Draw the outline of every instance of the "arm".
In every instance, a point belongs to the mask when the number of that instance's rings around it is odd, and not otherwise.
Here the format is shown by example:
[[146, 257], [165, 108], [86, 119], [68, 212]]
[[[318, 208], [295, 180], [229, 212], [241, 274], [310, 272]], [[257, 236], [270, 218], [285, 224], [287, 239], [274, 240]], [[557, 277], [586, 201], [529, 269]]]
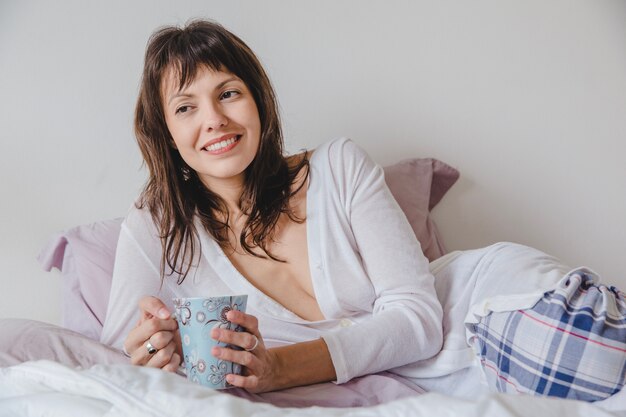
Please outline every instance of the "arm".
[[154, 237], [155, 231], [150, 228], [146, 216], [150, 215], [133, 207], [130, 211], [122, 224], [117, 246], [108, 307], [100, 340], [103, 343], [121, 350], [126, 337], [142, 317], [137, 309], [140, 299], [146, 294], [155, 295], [159, 294], [160, 284], [160, 278], [158, 262], [160, 255], [160, 244], [158, 238]]
[[[117, 246], [115, 264], [106, 318], [100, 340], [103, 343], [124, 351], [130, 356], [131, 362], [136, 365], [143, 365], [176, 371], [180, 362], [180, 344], [176, 321], [170, 318], [170, 313], [165, 304], [157, 298], [145, 295], [158, 295], [165, 300], [170, 295], [166, 289], [161, 287], [161, 283], [158, 264], [161, 252], [160, 243], [149, 214], [133, 207], [122, 225]], [[154, 354], [149, 354], [146, 345], [148, 341], [159, 351]]]
[[[324, 334], [337, 374], [337, 382], [343, 383], [357, 376], [383, 371], [432, 357], [442, 346], [442, 308], [435, 293], [434, 278], [428, 269], [428, 262], [406, 218], [386, 186], [382, 168], [374, 163], [364, 151], [350, 141], [338, 141], [329, 150], [332, 171], [338, 190], [338, 200], [349, 228], [344, 228], [347, 244], [334, 248], [335, 253], [340, 250], [348, 256], [349, 251], [355, 253], [350, 276], [333, 276], [338, 294], [358, 294], [349, 296], [350, 303], [371, 311], [371, 317], [346, 328]], [[368, 288], [359, 294], [354, 288]]]
[[252, 348], [256, 343], [255, 336], [259, 342], [255, 349], [250, 351], [241, 351], [217, 347], [213, 348], [212, 354], [221, 359], [239, 363], [245, 367], [245, 375], [227, 375], [227, 381], [231, 384], [245, 389], [251, 392], [265, 392], [299, 386], [331, 381], [336, 379], [335, 370], [326, 343], [321, 339], [274, 348], [266, 349], [258, 329], [258, 320], [253, 316], [235, 310], [228, 312], [227, 319], [244, 327], [247, 332], [236, 332], [223, 329], [213, 329], [211, 335], [214, 339], [246, 349]]
[[326, 343], [322, 338], [315, 340], [271, 349], [276, 358], [278, 373], [278, 377], [276, 383], [279, 389], [302, 385], [306, 385], [336, 380], [336, 373]]

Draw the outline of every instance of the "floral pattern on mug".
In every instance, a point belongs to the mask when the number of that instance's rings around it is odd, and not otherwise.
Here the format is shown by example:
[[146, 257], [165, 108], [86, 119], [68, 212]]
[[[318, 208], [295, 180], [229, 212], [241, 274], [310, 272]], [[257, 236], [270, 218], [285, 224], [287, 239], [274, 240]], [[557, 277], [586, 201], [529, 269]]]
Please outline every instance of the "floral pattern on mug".
[[175, 298], [174, 301], [175, 311], [175, 315], [180, 325], [187, 326], [191, 318], [191, 311], [190, 306], [191, 302], [189, 301], [184, 302], [184, 300], [179, 298]]
[[194, 382], [200, 382], [200, 375], [198, 374], [203, 374], [206, 370], [207, 366], [205, 361], [199, 357], [198, 351], [195, 348], [189, 355], [185, 355], [184, 360], [185, 366], [189, 379]]
[[209, 298], [203, 302], [203, 306], [210, 312], [217, 312], [216, 317], [205, 322], [205, 326], [212, 324], [211, 329], [217, 325], [217, 327], [224, 328], [238, 332], [244, 331], [242, 327], [237, 325], [235, 327], [231, 322], [227, 320], [227, 313], [232, 310], [240, 310], [243, 301], [237, 298], [239, 297], [220, 297], [218, 298]]
[[216, 365], [210, 365], [210, 372], [208, 378], [211, 383], [215, 385], [221, 384], [224, 380], [227, 374], [230, 373], [228, 367], [229, 369], [228, 363], [220, 359]]
[[183, 348], [184, 364], [188, 379], [194, 382], [214, 388], [228, 388], [233, 386], [225, 380], [227, 374], [241, 374], [243, 366], [227, 361], [221, 360], [212, 356], [210, 350], [212, 346], [221, 346], [241, 351], [240, 347], [230, 345], [224, 342], [216, 341], [210, 337], [211, 330], [215, 327], [241, 332], [246, 329], [228, 321], [226, 317], [229, 311], [234, 310], [245, 311], [247, 296], [225, 296], [223, 297], [193, 298], [174, 298], [175, 315], [179, 325]]

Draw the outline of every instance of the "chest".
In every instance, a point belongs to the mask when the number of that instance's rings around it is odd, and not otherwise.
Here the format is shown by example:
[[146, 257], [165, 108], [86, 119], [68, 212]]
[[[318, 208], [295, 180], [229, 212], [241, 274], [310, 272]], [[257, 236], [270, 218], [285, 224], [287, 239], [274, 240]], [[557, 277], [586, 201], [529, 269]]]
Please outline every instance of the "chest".
[[[310, 321], [323, 320], [324, 318], [317, 301], [310, 271], [307, 238], [307, 230], [306, 223], [297, 223], [283, 218], [279, 223], [273, 242], [268, 248], [273, 256], [281, 261], [274, 260], [268, 257], [263, 258], [253, 256], [243, 251], [239, 245], [235, 251], [230, 251], [227, 255], [234, 267], [253, 285], [262, 292], [302, 318]], [[261, 253], [257, 249], [255, 253]]]

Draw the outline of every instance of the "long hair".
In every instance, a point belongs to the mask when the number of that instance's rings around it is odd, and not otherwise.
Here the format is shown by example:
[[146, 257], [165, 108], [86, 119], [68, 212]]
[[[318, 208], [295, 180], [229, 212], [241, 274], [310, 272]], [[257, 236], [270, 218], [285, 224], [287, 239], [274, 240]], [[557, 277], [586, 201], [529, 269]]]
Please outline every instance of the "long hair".
[[[149, 177], [137, 204], [138, 208], [147, 207], [159, 232], [163, 251], [161, 262], [161, 279], [167, 275], [177, 274], [179, 285], [185, 279], [200, 249], [194, 218], [198, 215], [202, 225], [224, 250], [229, 247], [229, 214], [225, 201], [201, 182], [197, 174], [185, 162], [176, 148], [165, 121], [162, 96], [163, 77], [171, 70], [177, 75], [180, 89], [192, 83], [199, 69], [225, 70], [239, 77], [249, 89], [256, 103], [261, 123], [260, 145], [254, 159], [244, 172], [244, 188], [239, 203], [240, 208], [247, 218], [238, 240], [245, 252], [253, 256], [282, 261], [274, 256], [269, 249], [277, 222], [282, 213], [288, 215], [290, 220], [300, 223], [306, 219], [296, 217], [289, 204], [290, 199], [306, 182], [309, 172], [307, 155], [292, 164], [284, 154], [283, 138], [276, 97], [269, 79], [255, 54], [243, 41], [217, 23], [204, 20], [195, 20], [182, 28], [170, 26], [162, 28], [153, 33], [147, 46], [141, 83], [135, 114], [135, 134], [145, 163], [149, 171]], [[298, 189], [292, 190], [299, 172], [306, 167], [306, 175]], [[260, 248], [265, 255], [253, 252], [253, 248]]]

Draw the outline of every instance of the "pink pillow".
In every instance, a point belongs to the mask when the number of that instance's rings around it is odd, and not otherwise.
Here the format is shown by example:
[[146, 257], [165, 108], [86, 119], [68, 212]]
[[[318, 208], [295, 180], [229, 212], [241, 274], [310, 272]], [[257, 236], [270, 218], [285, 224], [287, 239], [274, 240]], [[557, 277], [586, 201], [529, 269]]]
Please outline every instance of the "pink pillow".
[[445, 194], [454, 184], [460, 176], [459, 171], [436, 159], [430, 158], [414, 158], [401, 161], [384, 168], [386, 182], [391, 192], [405, 214], [412, 228], [422, 247], [423, 252], [430, 261], [437, 259], [446, 253], [445, 248], [440, 237], [435, 224], [430, 216], [430, 212], [441, 200]]
[[[116, 249], [122, 217], [79, 226], [55, 235], [40, 253], [38, 259], [45, 270], [49, 271], [53, 268], [59, 269], [63, 276], [63, 291], [62, 326], [98, 340], [104, 323], [108, 301]], [[437, 159], [409, 159], [384, 168], [386, 181], [392, 193], [407, 217], [411, 226], [422, 246], [424, 253], [431, 261], [445, 254], [445, 249], [429, 213], [460, 176], [457, 170], [438, 160]]]
[[116, 247], [123, 217], [79, 226], [57, 234], [52, 238], [39, 254], [38, 259], [44, 270], [49, 271], [53, 268], [59, 269], [63, 274], [62, 293], [63, 302], [62, 309], [62, 326], [80, 333], [93, 339], [99, 340], [106, 313], [113, 270]]

